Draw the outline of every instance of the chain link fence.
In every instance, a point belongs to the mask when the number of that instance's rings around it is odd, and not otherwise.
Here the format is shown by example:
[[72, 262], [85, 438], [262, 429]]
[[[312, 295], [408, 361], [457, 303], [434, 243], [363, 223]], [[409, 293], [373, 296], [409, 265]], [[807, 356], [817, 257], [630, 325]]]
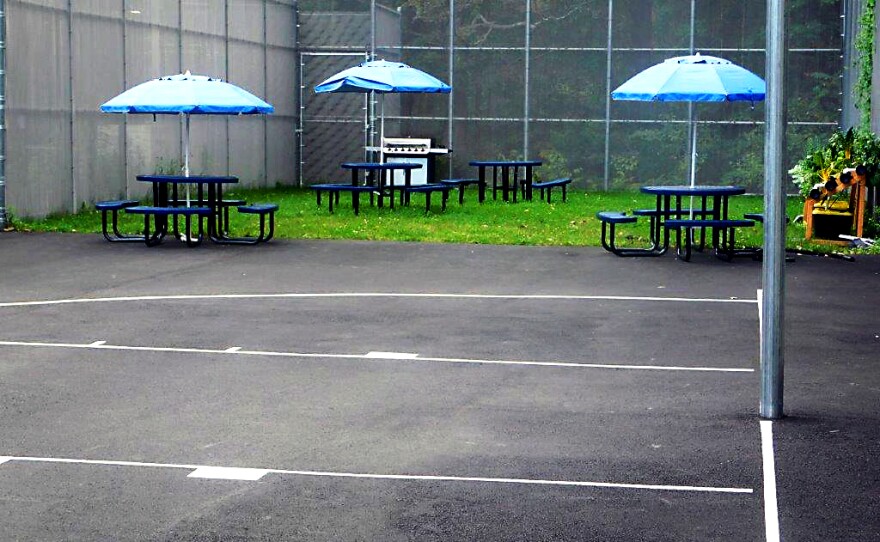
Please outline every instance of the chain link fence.
[[[586, 0], [500, 0], [492, 3], [473, 0], [406, 0], [394, 11], [368, 0], [330, 2], [300, 1], [303, 24], [301, 54], [312, 55], [304, 66], [301, 129], [304, 185], [339, 175], [337, 158], [359, 158], [373, 124], [369, 100], [359, 96], [315, 96], [313, 84], [375, 52], [375, 57], [400, 60], [439, 77], [454, 86], [451, 96], [400, 95], [391, 109], [386, 106], [386, 135], [428, 137], [455, 150], [442, 167], [444, 176], [471, 176], [469, 160], [524, 157], [544, 160], [541, 177], [572, 176], [581, 189], [618, 191], [649, 183], [686, 183], [689, 164], [688, 129], [692, 114], [699, 127], [697, 182], [704, 184], [736, 183], [760, 193], [763, 183], [763, 104], [713, 104], [610, 102], [609, 92], [634, 74], [669, 57], [698, 52], [726, 58], [760, 75], [764, 73], [765, 3], [734, 0]], [[842, 19], [844, 1], [793, 0], [789, 3], [790, 21], [787, 87], [789, 131], [788, 163], [795, 164], [813, 138], [824, 138], [840, 124], [843, 105], [844, 41]], [[318, 56], [345, 53], [330, 62]], [[332, 28], [317, 19], [334, 20]]]

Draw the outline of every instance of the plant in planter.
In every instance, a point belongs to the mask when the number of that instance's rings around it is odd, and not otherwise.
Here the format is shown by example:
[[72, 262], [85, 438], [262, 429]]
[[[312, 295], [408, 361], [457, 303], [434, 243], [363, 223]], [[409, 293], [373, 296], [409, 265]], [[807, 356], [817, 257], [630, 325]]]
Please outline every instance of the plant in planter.
[[866, 166], [869, 184], [875, 185], [880, 180], [880, 176], [875, 174], [880, 166], [880, 139], [872, 132], [860, 129], [856, 130], [852, 128], [845, 132], [837, 130], [824, 145], [811, 151], [789, 171], [800, 192], [805, 198], [810, 197], [811, 192], [838, 176], [845, 169]]
[[[880, 139], [871, 131], [851, 129], [845, 132], [836, 131], [824, 145], [812, 151], [789, 172], [805, 200], [804, 212], [805, 238], [811, 240], [814, 225], [816, 232], [822, 231], [820, 237], [830, 242], [840, 242], [837, 234], [848, 234], [854, 231], [857, 236], [862, 236], [865, 216], [871, 217], [872, 213], [866, 197], [867, 184], [875, 184], [880, 176], [877, 171], [880, 166]], [[814, 216], [821, 218], [814, 223]]]

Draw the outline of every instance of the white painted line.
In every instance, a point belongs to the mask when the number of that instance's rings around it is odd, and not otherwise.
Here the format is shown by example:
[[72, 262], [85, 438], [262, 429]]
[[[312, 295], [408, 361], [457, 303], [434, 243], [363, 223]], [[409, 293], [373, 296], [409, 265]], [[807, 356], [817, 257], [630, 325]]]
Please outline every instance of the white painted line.
[[754, 373], [754, 368], [695, 367], [683, 366], [604, 364], [551, 361], [513, 360], [492, 360], [459, 358], [421, 357], [415, 355], [411, 357], [400, 357], [400, 353], [383, 353], [392, 355], [385, 358], [371, 354], [381, 354], [376, 351], [366, 355], [360, 354], [307, 353], [241, 350], [237, 351], [194, 348], [170, 347], [154, 347], [65, 343], [32, 342], [18, 341], [0, 341], [0, 346], [19, 347], [84, 349], [190, 354], [228, 354], [248, 356], [295, 358], [364, 360], [385, 359], [403, 361], [468, 364], [550, 367], [596, 369], [666, 371], [712, 372], [731, 373]]
[[89, 345], [92, 346], [101, 346], [107, 343], [105, 342], [107, 341], [94, 341], [94, 342]]
[[242, 351], [242, 347], [237, 346], [235, 347], [231, 347], [223, 351], [226, 353], [238, 353], [241, 349]]
[[12, 457], [6, 456], [0, 456], [0, 464], [6, 463], [12, 459]]
[[178, 469], [195, 470], [205, 465], [178, 464], [174, 464], [147, 462], [142, 462], [111, 460], [96, 460], [84, 459], [62, 458], [36, 457], [29, 456], [7, 456], [9, 461], [15, 461], [45, 463], [76, 464], [128, 467], [155, 468]]
[[377, 358], [382, 359], [394, 359], [399, 360], [416, 359], [419, 355], [415, 353], [394, 352], [390, 352], [374, 351], [368, 353], [363, 357], [373, 359]]
[[149, 463], [125, 461], [8, 456], [11, 461], [81, 464], [114, 466], [182, 469], [207, 472], [221, 472], [223, 468], [232, 471], [256, 471], [265, 474], [269, 473], [320, 477], [366, 479], [420, 481], [471, 482], [482, 483], [532, 485], [572, 487], [587, 487], [621, 489], [714, 493], [739, 494], [752, 494], [754, 489], [748, 488], [697, 486], [688, 486], [579, 481], [509, 478], [468, 477], [432, 475], [380, 474], [276, 469], [249, 469], [192, 465]]
[[763, 290], [758, 288], [757, 293], [757, 298], [758, 318], [759, 326], [758, 330], [759, 342], [759, 356], [763, 351], [763, 340], [764, 336], [763, 329]]
[[773, 439], [772, 422], [768, 420], [760, 420], [762, 448], [764, 487], [764, 501], [766, 542], [779, 542], [781, 538], [777, 497], [777, 493]]
[[757, 300], [732, 298], [694, 298], [672, 297], [636, 296], [568, 295], [471, 294], [411, 293], [355, 292], [343, 292], [341, 293], [289, 293], [267, 294], [207, 294], [148, 296], [129, 296], [94, 298], [80, 298], [10, 302], [0, 303], [0, 308], [92, 303], [161, 301], [172, 300], [196, 300], [207, 299], [228, 300], [251, 299], [297, 299], [320, 298], [420, 298], [443, 299], [503, 299], [524, 300], [627, 301], [667, 302], [712, 303], [754, 304]]
[[186, 476], [192, 478], [232, 480], [257, 481], [267, 474], [270, 471], [263, 469], [224, 467], [212, 467], [204, 466], [196, 469]]
[[465, 477], [448, 476], [368, 474], [333, 472], [272, 470], [276, 473], [309, 476], [372, 479], [425, 481], [470, 482], [486, 483], [530, 485], [604, 488], [665, 491], [716, 493], [749, 494], [754, 493], [752, 488], [734, 488], [699, 486], [684, 486], [649, 484], [638, 484], [603, 482], [551, 480], [507, 478]]

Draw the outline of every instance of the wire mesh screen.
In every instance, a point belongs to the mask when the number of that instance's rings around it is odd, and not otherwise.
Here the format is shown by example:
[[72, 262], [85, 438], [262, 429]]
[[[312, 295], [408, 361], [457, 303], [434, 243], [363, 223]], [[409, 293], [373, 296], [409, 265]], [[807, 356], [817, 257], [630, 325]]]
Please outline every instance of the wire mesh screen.
[[[500, 0], [492, 3], [473, 0], [407, 0], [399, 3], [399, 26], [377, 24], [373, 35], [322, 28], [320, 39], [303, 39], [302, 47], [311, 51], [358, 51], [397, 52], [400, 59], [453, 85], [452, 96], [400, 96], [400, 112], [386, 112], [386, 133], [391, 119], [402, 136], [431, 137], [454, 150], [443, 165], [451, 176], [471, 176], [469, 160], [501, 158], [541, 159], [538, 177], [572, 176], [579, 187], [590, 189], [626, 189], [645, 184], [687, 182], [690, 160], [689, 127], [692, 120], [697, 123], [697, 182], [701, 184], [736, 183], [758, 193], [763, 187], [763, 105], [746, 103], [698, 104], [613, 102], [609, 92], [640, 71], [667, 58], [688, 54], [691, 50], [728, 59], [764, 76], [765, 6], [763, 2], [691, 0]], [[812, 138], [826, 135], [840, 124], [842, 62], [841, 1], [790, 0], [788, 82], [789, 164], [796, 162]], [[301, 11], [319, 12], [338, 21], [357, 19], [371, 31], [373, 15], [395, 13], [377, 2], [363, 1], [300, 2]], [[311, 112], [305, 110], [304, 139], [311, 140], [310, 129], [340, 133], [346, 128], [326, 123], [310, 128]], [[318, 182], [304, 170], [304, 183]], [[304, 24], [303, 37], [315, 31]]]
[[332, 93], [316, 95], [313, 88], [327, 77], [365, 60], [365, 53], [301, 53], [301, 73], [304, 90], [302, 100], [301, 135], [302, 155], [301, 174], [303, 179], [309, 179], [309, 183], [338, 181], [342, 173], [338, 166], [341, 161], [362, 161], [365, 157], [365, 147], [369, 145], [368, 132], [367, 95], [352, 93]]

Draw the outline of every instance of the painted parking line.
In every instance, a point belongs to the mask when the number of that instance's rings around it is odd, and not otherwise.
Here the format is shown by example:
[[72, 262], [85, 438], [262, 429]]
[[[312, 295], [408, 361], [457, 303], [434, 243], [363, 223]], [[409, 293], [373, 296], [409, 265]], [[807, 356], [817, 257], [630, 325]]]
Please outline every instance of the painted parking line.
[[578, 362], [523, 360], [498, 360], [438, 357], [422, 357], [412, 353], [386, 352], [371, 352], [363, 354], [313, 353], [244, 350], [239, 347], [216, 349], [173, 347], [155, 347], [116, 345], [106, 344], [103, 340], [90, 343], [61, 343], [26, 341], [0, 341], [0, 347], [18, 347], [101, 350], [211, 355], [275, 357], [290, 358], [311, 358], [361, 360], [384, 360], [404, 362], [426, 362], [456, 364], [498, 365], [619, 370], [666, 371], [712, 372], [727, 373], [754, 373], [755, 369], [749, 368], [643, 365], [583, 363]]
[[761, 433], [764, 488], [766, 542], [779, 542], [781, 538], [778, 509], [773, 438], [772, 422], [768, 420], [760, 420]]
[[416, 298], [445, 299], [560, 300], [583, 301], [615, 301], [701, 303], [756, 304], [757, 299], [744, 299], [735, 297], [721, 298], [704, 298], [637, 296], [573, 295], [541, 295], [426, 293], [351, 292], [337, 293], [286, 293], [264, 294], [200, 294], [108, 297], [96, 298], [76, 298], [53, 300], [37, 300], [0, 303], [0, 308], [96, 303], [165, 301], [174, 300], [222, 300], [267, 299], [370, 298]]
[[270, 471], [262, 469], [227, 467], [212, 467], [204, 466], [196, 469], [187, 475], [188, 478], [216, 479], [225, 480], [258, 481]]
[[257, 480], [268, 474], [275, 474], [334, 478], [445, 482], [466, 482], [477, 483], [599, 488], [659, 491], [734, 494], [753, 494], [753, 488], [672, 485], [560, 480], [516, 478], [469, 477], [439, 475], [421, 475], [399, 474], [364, 473], [256, 468], [222, 467], [203, 465], [173, 464], [111, 460], [13, 456], [7, 456], [7, 464], [17, 462], [76, 464], [140, 468], [157, 468], [187, 470], [193, 471], [187, 476], [194, 478], [196, 472], [217, 474], [209, 478], [222, 479], [231, 479], [220, 476], [223, 472], [233, 473], [237, 472], [255, 475], [262, 472]]

